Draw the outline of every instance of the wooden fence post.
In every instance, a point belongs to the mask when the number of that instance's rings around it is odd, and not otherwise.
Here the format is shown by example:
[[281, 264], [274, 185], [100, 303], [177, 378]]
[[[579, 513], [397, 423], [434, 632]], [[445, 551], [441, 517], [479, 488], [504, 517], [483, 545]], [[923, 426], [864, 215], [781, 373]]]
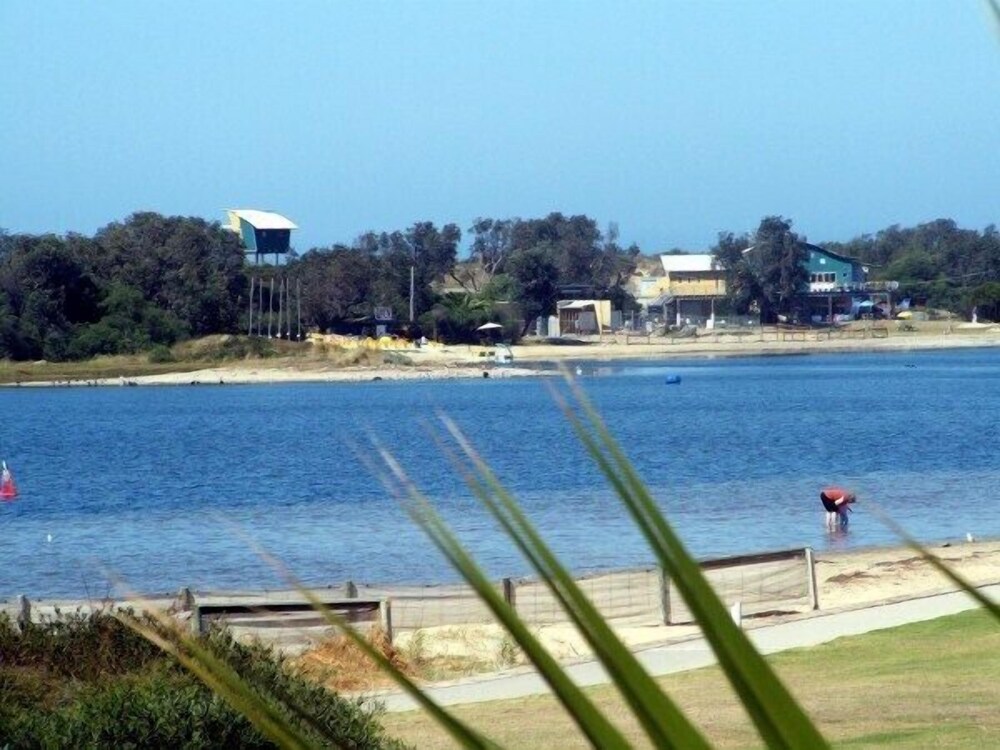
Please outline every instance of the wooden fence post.
[[819, 610], [818, 589], [816, 581], [814, 552], [811, 547], [805, 547], [805, 560], [807, 568], [807, 572], [808, 592], [812, 610]]
[[516, 610], [516, 585], [513, 579], [508, 577], [502, 578], [503, 594], [504, 600], [512, 609]]
[[18, 605], [18, 609], [16, 617], [16, 622], [22, 633], [31, 622], [31, 608], [30, 601], [25, 595], [18, 595], [17, 599]]
[[196, 637], [203, 635], [200, 607], [197, 603], [193, 603], [191, 611], [190, 624], [191, 633]]
[[659, 568], [660, 576], [661, 612], [663, 625], [671, 625], [670, 589], [670, 580], [663, 568]]
[[176, 611], [185, 612], [191, 611], [194, 605], [194, 596], [189, 587], [184, 587], [179, 590], [175, 604]]
[[380, 624], [390, 644], [393, 642], [393, 631], [391, 611], [391, 602], [388, 598], [382, 600], [379, 605], [379, 610]]

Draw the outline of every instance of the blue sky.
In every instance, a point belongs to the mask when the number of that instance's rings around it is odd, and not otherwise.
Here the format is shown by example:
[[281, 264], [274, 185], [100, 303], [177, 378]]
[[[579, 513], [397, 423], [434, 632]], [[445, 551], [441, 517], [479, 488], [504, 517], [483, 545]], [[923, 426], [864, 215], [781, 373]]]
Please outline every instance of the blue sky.
[[784, 214], [812, 241], [844, 240], [894, 224], [911, 225], [945, 216], [974, 229], [1000, 220], [1000, 38], [984, 4], [976, 0], [807, 2], [121, 2], [4, 2], [0, 13], [0, 226], [15, 232], [92, 232], [139, 209], [220, 219], [226, 207], [273, 209], [301, 225], [292, 242], [298, 250], [352, 240], [363, 231], [401, 229], [416, 221], [455, 222], [465, 231], [475, 217], [538, 217], [555, 210], [618, 223], [624, 242], [637, 242], [644, 251], [709, 248], [720, 230], [748, 231], [766, 214]]

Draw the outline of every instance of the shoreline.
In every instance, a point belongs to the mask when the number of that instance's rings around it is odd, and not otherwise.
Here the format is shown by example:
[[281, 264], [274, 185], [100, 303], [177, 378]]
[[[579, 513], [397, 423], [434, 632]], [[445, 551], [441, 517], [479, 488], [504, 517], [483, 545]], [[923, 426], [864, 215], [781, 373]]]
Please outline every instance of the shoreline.
[[[743, 625], [748, 629], [826, 614], [909, 600], [913, 600], [959, 589], [909, 547], [901, 544], [852, 549], [815, 551], [815, 582], [818, 598], [818, 610], [784, 611], [747, 617]], [[499, 664], [504, 659], [505, 630], [497, 623], [455, 621], [451, 624], [400, 627], [393, 638], [394, 646], [403, 651], [418, 649], [424, 659], [464, 662], [471, 673], [483, 671], [482, 665]], [[1000, 537], [971, 540], [946, 539], [922, 542], [924, 547], [976, 587], [1000, 584]], [[93, 600], [80, 597], [31, 597], [31, 617], [35, 619], [53, 616], [60, 612], [83, 612], [108, 606], [168, 609], [177, 605], [179, 594], [151, 593]], [[694, 624], [666, 624], [657, 618], [643, 615], [606, 620], [630, 649], [637, 650], [696, 636], [700, 629]], [[570, 663], [591, 657], [590, 647], [568, 620], [537, 624], [535, 635], [560, 662]], [[190, 592], [205, 602], [236, 597], [249, 603], [281, 599], [294, 593], [277, 589], [239, 591], [203, 590]], [[19, 604], [15, 595], [0, 596], [0, 611], [16, 618]], [[304, 648], [294, 648], [298, 654], [322, 643], [329, 633], [325, 629], [305, 637]], [[394, 589], [410, 591], [416, 584], [378, 584], [379, 595], [392, 598]]]
[[[876, 569], [886, 568], [890, 563], [917, 558], [917, 553], [902, 541], [897, 544], [882, 544], [834, 549], [814, 550], [819, 585], [824, 586], [846, 566], [863, 566], [874, 565]], [[986, 577], [977, 576], [971, 581], [977, 585], [990, 585], [1000, 582], [1000, 536], [990, 535], [969, 540], [959, 537], [946, 537], [918, 541], [924, 549], [946, 560], [951, 554], [958, 554], [957, 560], [968, 562], [982, 556], [996, 556], [995, 566]], [[25, 594], [35, 602], [64, 607], [74, 603], [87, 603], [95, 600], [82, 595], [36, 594], [29, 592], [0, 592], [0, 606], [14, 602], [19, 594]], [[211, 597], [243, 595], [262, 598], [294, 592], [295, 589], [276, 588], [234, 589], [220, 588], [192, 589], [193, 593]], [[410, 580], [369, 582], [365, 584], [381, 589], [399, 588], [408, 590], [441, 586], [463, 585], [459, 579], [443, 581], [418, 581]], [[176, 590], [167, 585], [143, 592], [132, 591], [127, 597], [97, 597], [102, 601], [115, 599], [157, 601], [176, 596], [176, 591], [187, 587], [177, 584]], [[655, 567], [653, 559], [645, 563], [621, 567], [578, 570], [577, 574], [584, 576]], [[696, 558], [701, 562], [712, 560], [761, 554], [758, 549], [718, 558]], [[946, 586], [954, 586], [952, 582], [928, 566], [927, 572]], [[819, 575], [820, 565], [832, 565], [837, 572], [825, 577]], [[884, 599], [864, 597], [853, 603], [867, 603], [889, 600], [892, 596]], [[304, 583], [306, 589], [315, 589], [315, 584]], [[327, 590], [330, 584], [325, 584], [316, 590]], [[521, 576], [532, 577], [532, 573], [526, 570]], [[363, 576], [355, 576], [356, 580], [368, 580]], [[939, 589], [933, 588], [921, 593], [933, 592]], [[836, 606], [843, 606], [838, 599]]]
[[706, 359], [744, 357], [800, 356], [814, 354], [865, 354], [889, 352], [916, 352], [1000, 347], [1000, 327], [994, 326], [975, 333], [898, 334], [884, 338], [752, 341], [727, 340], [727, 334], [705, 334], [696, 339], [673, 339], [635, 343], [596, 340], [570, 344], [538, 343], [512, 345], [513, 365], [500, 365], [482, 355], [488, 348], [468, 345], [442, 346], [385, 351], [409, 357], [413, 364], [337, 367], [320, 359], [285, 359], [244, 361], [161, 374], [62, 380], [45, 380], [2, 384], [3, 388], [215, 385], [315, 383], [353, 383], [377, 381], [432, 380], [531, 377], [556, 374], [544, 365], [585, 361], [609, 362], [648, 359]]

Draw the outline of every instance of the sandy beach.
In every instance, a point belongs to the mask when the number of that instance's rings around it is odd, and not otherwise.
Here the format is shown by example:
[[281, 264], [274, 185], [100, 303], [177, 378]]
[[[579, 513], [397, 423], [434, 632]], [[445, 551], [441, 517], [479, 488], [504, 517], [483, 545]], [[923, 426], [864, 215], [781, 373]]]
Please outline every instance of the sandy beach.
[[497, 365], [490, 347], [463, 345], [400, 346], [382, 348], [382, 352], [406, 363], [344, 366], [322, 356], [248, 360], [164, 374], [109, 377], [90, 380], [24, 382], [20, 386], [66, 386], [268, 384], [304, 382], [359, 382], [381, 380], [415, 380], [467, 378], [514, 378], [553, 373], [538, 367], [545, 363], [707, 357], [804, 355], [826, 353], [938, 350], [1000, 346], [1000, 324], [927, 324], [927, 329], [909, 332], [889, 328], [885, 337], [872, 337], [870, 330], [860, 329], [835, 337], [827, 337], [821, 332], [787, 332], [767, 331], [758, 334], [700, 331], [697, 337], [681, 338], [611, 335], [559, 342], [532, 342], [511, 346], [513, 364]]
[[[954, 590], [954, 584], [907, 547], [893, 547], [816, 554], [816, 574], [820, 612], [858, 608]], [[501, 627], [494, 625], [436, 627], [400, 633], [395, 643], [405, 653], [418, 647], [422, 658], [461, 659], [483, 663], [493, 662], [499, 667], [511, 665], [504, 652], [506, 639]], [[930, 551], [975, 585], [1000, 583], [1000, 540], [959, 541], [929, 545]], [[695, 626], [668, 625], [651, 620], [645, 622], [623, 621], [611, 623], [619, 635], [630, 647], [639, 648], [693, 635], [699, 632]], [[563, 661], [586, 658], [592, 651], [570, 624], [553, 624], [535, 628], [534, 632], [551, 652]], [[744, 619], [744, 628], [752, 628], [794, 617], [811, 616], [807, 610], [799, 614]]]

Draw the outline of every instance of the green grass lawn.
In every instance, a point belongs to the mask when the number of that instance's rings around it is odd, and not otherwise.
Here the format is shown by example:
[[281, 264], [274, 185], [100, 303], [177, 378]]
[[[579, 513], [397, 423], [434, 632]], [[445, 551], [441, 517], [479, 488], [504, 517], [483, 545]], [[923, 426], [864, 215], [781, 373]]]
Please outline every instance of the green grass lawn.
[[[820, 646], [771, 656], [770, 661], [833, 745], [844, 748], [973, 748], [1000, 747], [1000, 626], [984, 612], [977, 611], [839, 640]], [[552, 699], [540, 697], [456, 708], [457, 715], [505, 746], [513, 748], [579, 748], [589, 747]], [[718, 668], [711, 668], [662, 678], [659, 682], [719, 748], [751, 748], [763, 746]], [[420, 748], [454, 747], [429, 719], [416, 712], [383, 717], [388, 732]], [[589, 692], [638, 747], [646, 746], [638, 726], [631, 722], [612, 688], [598, 688]]]

